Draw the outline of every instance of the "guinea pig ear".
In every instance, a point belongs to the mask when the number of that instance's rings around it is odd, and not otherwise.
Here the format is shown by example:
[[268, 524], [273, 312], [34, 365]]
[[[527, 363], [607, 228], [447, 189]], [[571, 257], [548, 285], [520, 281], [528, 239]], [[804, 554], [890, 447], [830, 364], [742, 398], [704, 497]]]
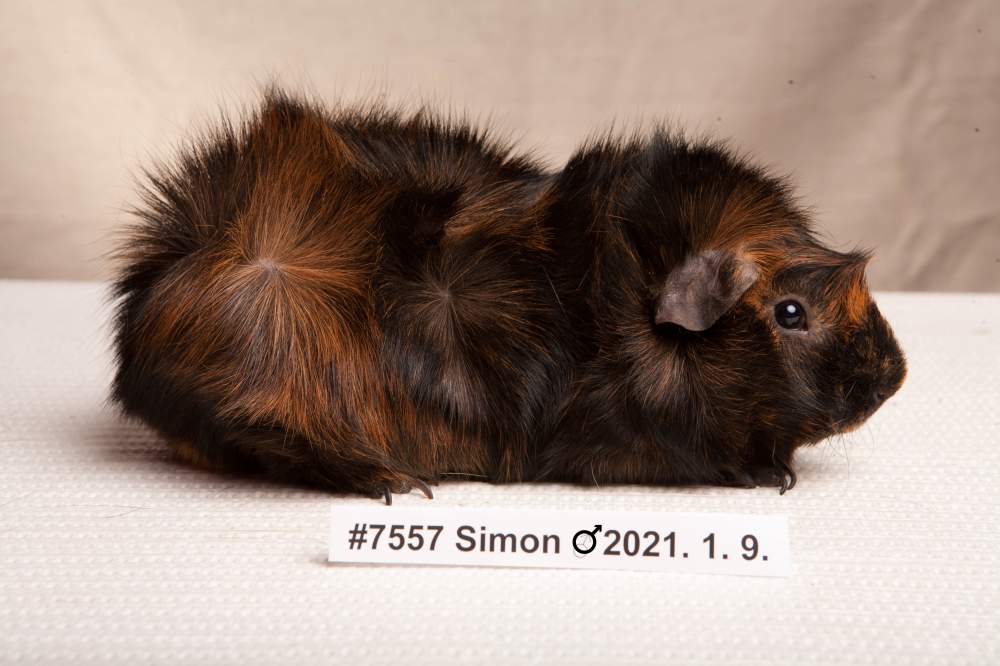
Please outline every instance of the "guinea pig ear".
[[734, 305], [758, 277], [758, 271], [753, 261], [729, 251], [711, 250], [690, 256], [681, 264], [672, 270], [656, 297], [655, 312], [655, 324], [673, 323], [692, 331], [702, 331], [709, 328]]

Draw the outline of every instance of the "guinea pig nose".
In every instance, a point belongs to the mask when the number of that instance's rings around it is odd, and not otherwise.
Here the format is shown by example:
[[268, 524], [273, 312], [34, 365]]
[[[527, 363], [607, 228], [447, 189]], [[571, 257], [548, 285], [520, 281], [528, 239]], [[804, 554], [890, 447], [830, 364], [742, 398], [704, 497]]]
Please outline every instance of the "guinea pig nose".
[[885, 393], [885, 398], [890, 397], [898, 391], [904, 381], [906, 374], [906, 366], [901, 364], [894, 367], [890, 373], [885, 378], [882, 385], [882, 392]]
[[894, 376], [894, 377], [884, 382], [873, 391], [873, 398], [876, 402], [876, 404], [881, 404], [897, 392], [901, 384], [901, 378]]

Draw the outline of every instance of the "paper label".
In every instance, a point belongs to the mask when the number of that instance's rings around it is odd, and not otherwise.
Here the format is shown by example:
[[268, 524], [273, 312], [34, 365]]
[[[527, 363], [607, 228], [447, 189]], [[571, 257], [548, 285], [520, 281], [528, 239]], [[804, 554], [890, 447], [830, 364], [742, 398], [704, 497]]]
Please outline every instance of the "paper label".
[[789, 576], [791, 567], [787, 516], [739, 514], [545, 510], [528, 509], [422, 508], [351, 504], [332, 507], [329, 552], [330, 563], [369, 563], [407, 565], [439, 565], [611, 569], [766, 576]]

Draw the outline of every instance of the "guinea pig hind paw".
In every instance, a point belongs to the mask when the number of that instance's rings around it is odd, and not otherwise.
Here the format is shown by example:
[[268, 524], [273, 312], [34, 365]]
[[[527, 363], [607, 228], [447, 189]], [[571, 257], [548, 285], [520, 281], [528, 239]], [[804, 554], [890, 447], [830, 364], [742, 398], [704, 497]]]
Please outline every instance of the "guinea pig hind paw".
[[384, 499], [386, 505], [392, 505], [392, 494], [406, 494], [415, 489], [419, 490], [428, 499], [433, 499], [433, 494], [428, 484], [421, 480], [416, 478], [405, 478], [381, 483], [375, 486], [370, 493], [370, 497]]

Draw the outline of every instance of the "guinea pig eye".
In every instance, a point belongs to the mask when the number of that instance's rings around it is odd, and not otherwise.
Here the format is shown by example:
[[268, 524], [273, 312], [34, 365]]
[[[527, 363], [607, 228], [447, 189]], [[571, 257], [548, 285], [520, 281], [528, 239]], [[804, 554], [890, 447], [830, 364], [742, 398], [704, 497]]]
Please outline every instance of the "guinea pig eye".
[[779, 303], [775, 306], [775, 318], [778, 324], [784, 328], [794, 330], [806, 330], [806, 312], [803, 306], [797, 300], [786, 300]]

